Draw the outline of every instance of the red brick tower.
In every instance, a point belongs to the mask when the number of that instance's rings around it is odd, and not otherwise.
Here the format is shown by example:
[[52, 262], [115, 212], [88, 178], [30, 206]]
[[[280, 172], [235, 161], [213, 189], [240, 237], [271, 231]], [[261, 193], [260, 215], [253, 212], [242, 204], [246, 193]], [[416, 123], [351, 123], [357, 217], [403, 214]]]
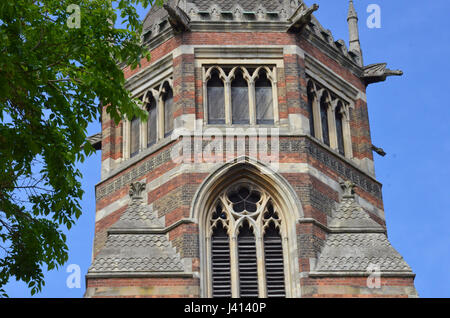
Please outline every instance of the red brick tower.
[[104, 110], [102, 121], [102, 179], [96, 187], [96, 223], [92, 265], [87, 275], [86, 297], [355, 297], [417, 297], [412, 270], [388, 241], [380, 183], [375, 178], [370, 131], [365, 91], [368, 85], [402, 73], [387, 69], [384, 63], [364, 66], [359, 40], [356, 13], [351, 0], [349, 13], [350, 49], [343, 40], [335, 41], [330, 31], [323, 28], [312, 14], [319, 6], [308, 7], [302, 1], [184, 0], [168, 2], [163, 8], [153, 7], [145, 18], [143, 39], [151, 52], [152, 59], [133, 71], [124, 66], [128, 90], [142, 102], [149, 115], [147, 122], [125, 119], [116, 126]]

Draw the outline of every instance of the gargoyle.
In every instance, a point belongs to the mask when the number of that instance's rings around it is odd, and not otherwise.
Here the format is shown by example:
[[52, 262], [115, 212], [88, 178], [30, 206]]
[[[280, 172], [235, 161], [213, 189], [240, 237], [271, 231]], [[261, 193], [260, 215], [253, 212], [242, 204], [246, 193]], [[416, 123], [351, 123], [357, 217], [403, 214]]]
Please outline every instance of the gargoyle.
[[176, 33], [182, 33], [180, 32], [190, 31], [189, 22], [190, 24], [190, 19], [186, 13], [181, 9], [177, 6], [174, 8], [172, 7], [168, 4], [164, 4], [163, 6], [166, 11], [167, 11], [169, 16], [168, 19], [170, 24], [175, 32]]
[[304, 9], [306, 8], [305, 7], [302, 3], [297, 9], [294, 13], [289, 20], [292, 21], [292, 22], [288, 29], [288, 32], [292, 32], [299, 31], [307, 24], [311, 21], [311, 17], [313, 13], [314, 12], [318, 10], [319, 6], [320, 5], [314, 4], [309, 8]]
[[382, 82], [385, 81], [388, 76], [402, 76], [403, 72], [400, 70], [391, 70], [387, 68], [387, 63], [379, 63], [375, 64], [372, 64], [364, 67], [364, 72], [362, 76], [362, 79], [365, 83], [367, 85], [374, 83]]

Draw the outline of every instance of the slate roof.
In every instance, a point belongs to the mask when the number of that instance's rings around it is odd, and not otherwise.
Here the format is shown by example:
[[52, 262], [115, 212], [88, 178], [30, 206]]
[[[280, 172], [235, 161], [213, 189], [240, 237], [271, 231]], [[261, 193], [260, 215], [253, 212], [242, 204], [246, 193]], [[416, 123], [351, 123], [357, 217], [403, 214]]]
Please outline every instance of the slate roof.
[[348, 197], [344, 196], [329, 225], [330, 229], [354, 229], [383, 230], [383, 227], [372, 219], [369, 216], [359, 204], [355, 200], [354, 196], [350, 196]]
[[361, 272], [366, 272], [370, 264], [378, 265], [381, 272], [412, 272], [411, 269], [400, 254], [392, 247], [385, 234], [381, 233], [355, 233], [351, 234], [330, 234], [318, 260], [315, 270], [317, 272], [346, 272], [350, 271]]
[[157, 216], [156, 212], [143, 202], [141, 193], [145, 188], [145, 184], [136, 181], [131, 187], [130, 195], [132, 198], [128, 207], [120, 218], [109, 230], [107, 240], [105, 244], [95, 258], [92, 265], [89, 269], [88, 274], [108, 274], [140, 272], [152, 273], [163, 272], [184, 272], [184, 267], [179, 255], [169, 240], [167, 234], [161, 234], [161, 230], [164, 230], [164, 226]]
[[344, 275], [348, 272], [367, 273], [370, 264], [377, 266], [381, 272], [395, 272], [412, 274], [412, 270], [399, 253], [393, 248], [386, 235], [384, 228], [370, 217], [356, 201], [353, 192], [354, 185], [349, 182], [342, 184], [345, 193], [329, 225], [329, 227], [332, 232], [328, 235], [323, 248], [319, 256], [313, 273], [341, 273]]
[[172, 272], [174, 271], [179, 272], [184, 270], [182, 262], [169, 241], [166, 234], [113, 234], [108, 237], [106, 244], [96, 258], [89, 270], [90, 273], [107, 272]]
[[132, 200], [127, 209], [119, 220], [112, 226], [111, 225], [111, 229], [153, 229], [164, 228], [162, 222], [158, 219], [156, 215], [149, 206], [145, 205], [139, 200]]
[[217, 5], [224, 11], [230, 11], [235, 5], [239, 5], [246, 11], [253, 11], [261, 4], [266, 10], [270, 11], [274, 11], [284, 4], [282, 0], [261, 0], [257, 1], [253, 0], [192, 0], [188, 2], [192, 2], [200, 11], [205, 11], [209, 9], [213, 4]]

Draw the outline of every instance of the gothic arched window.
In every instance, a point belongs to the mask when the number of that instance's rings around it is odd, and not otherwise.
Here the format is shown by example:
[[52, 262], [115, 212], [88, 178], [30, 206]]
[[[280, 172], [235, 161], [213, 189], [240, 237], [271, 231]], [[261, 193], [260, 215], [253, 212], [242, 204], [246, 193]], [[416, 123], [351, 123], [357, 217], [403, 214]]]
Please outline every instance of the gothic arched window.
[[149, 101], [147, 105], [148, 118], [147, 125], [147, 147], [149, 147], [155, 143], [156, 143], [157, 139], [157, 103], [155, 99], [152, 94], [149, 93]]
[[249, 124], [249, 105], [248, 84], [244, 77], [242, 69], [236, 69], [234, 78], [231, 84], [232, 118], [232, 124]]
[[309, 115], [311, 134], [328, 146], [340, 154], [348, 158], [353, 158], [353, 153], [351, 139], [351, 132], [349, 119], [350, 117], [350, 108], [351, 103], [347, 101], [340, 95], [323, 86], [322, 84], [317, 82], [310, 78], [307, 79], [307, 104]]
[[172, 131], [174, 127], [174, 110], [173, 95], [173, 91], [168, 82], [166, 82], [163, 87], [164, 91], [162, 98], [164, 111], [164, 136], [168, 136]]
[[321, 119], [322, 133], [323, 141], [326, 145], [330, 146], [329, 128], [328, 123], [328, 109], [329, 105], [327, 101], [327, 97], [325, 93], [323, 95], [320, 102], [320, 111]]
[[343, 128], [344, 130], [343, 123], [343, 106], [341, 102], [338, 102], [338, 105], [335, 110], [335, 114], [336, 132], [338, 150], [340, 154], [345, 155], [344, 140], [344, 135]]
[[214, 69], [211, 73], [211, 78], [208, 80], [207, 87], [208, 117], [208, 123], [213, 124], [225, 124], [225, 93], [224, 84], [217, 69]]
[[140, 119], [136, 117], [135, 117], [131, 120], [130, 131], [130, 157], [133, 157], [139, 153], [140, 147]]
[[277, 80], [277, 74], [276, 67], [260, 66], [259, 67], [249, 66], [223, 67], [216, 65], [204, 69], [204, 73], [203, 90], [205, 95], [203, 101], [204, 105], [205, 119], [208, 124], [229, 125], [273, 125], [279, 123]]
[[308, 82], [307, 90], [307, 94], [308, 104], [307, 103], [309, 116], [310, 132], [311, 136], [317, 137], [316, 136], [315, 131], [314, 112], [314, 99], [315, 101], [314, 87], [312, 81]]
[[274, 124], [273, 99], [273, 91], [272, 84], [268, 77], [267, 70], [261, 69], [255, 82], [256, 116], [256, 124]]
[[234, 184], [221, 193], [217, 198], [216, 202], [209, 215], [209, 242], [211, 293], [212, 297], [231, 297], [234, 291], [236, 297], [286, 297], [284, 253], [283, 239], [280, 231], [282, 222], [280, 212], [271, 196], [266, 192], [251, 182], [240, 182]]

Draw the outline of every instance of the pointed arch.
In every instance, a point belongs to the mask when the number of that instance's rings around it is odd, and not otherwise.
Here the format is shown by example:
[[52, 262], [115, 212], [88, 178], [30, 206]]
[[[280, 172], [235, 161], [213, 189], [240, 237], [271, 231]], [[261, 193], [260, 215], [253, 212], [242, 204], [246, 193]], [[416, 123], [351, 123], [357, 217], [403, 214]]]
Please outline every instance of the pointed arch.
[[[212, 261], [210, 257], [211, 237], [209, 236], [210, 216], [211, 209], [217, 202], [218, 195], [234, 184], [241, 182], [251, 183], [263, 190], [277, 206], [277, 210], [282, 220], [280, 229], [283, 245], [283, 254], [285, 266], [284, 270], [285, 274], [286, 297], [300, 297], [298, 258], [298, 250], [296, 234], [296, 225], [299, 219], [304, 216], [301, 204], [294, 190], [285, 178], [262, 163], [246, 157], [242, 157], [237, 160], [230, 161], [209, 175], [200, 186], [195, 195], [191, 209], [191, 218], [199, 223], [200, 247], [200, 258], [201, 296], [206, 297], [213, 297], [211, 282]], [[230, 231], [230, 245], [232, 264], [234, 259], [238, 259], [238, 251], [232, 249], [238, 238], [236, 232]], [[231, 271], [231, 279], [237, 281], [239, 277], [239, 272]], [[254, 233], [259, 236], [264, 236], [264, 230]], [[240, 291], [234, 290], [232, 295], [238, 295]], [[259, 257], [264, 258], [264, 253], [258, 253]]]

